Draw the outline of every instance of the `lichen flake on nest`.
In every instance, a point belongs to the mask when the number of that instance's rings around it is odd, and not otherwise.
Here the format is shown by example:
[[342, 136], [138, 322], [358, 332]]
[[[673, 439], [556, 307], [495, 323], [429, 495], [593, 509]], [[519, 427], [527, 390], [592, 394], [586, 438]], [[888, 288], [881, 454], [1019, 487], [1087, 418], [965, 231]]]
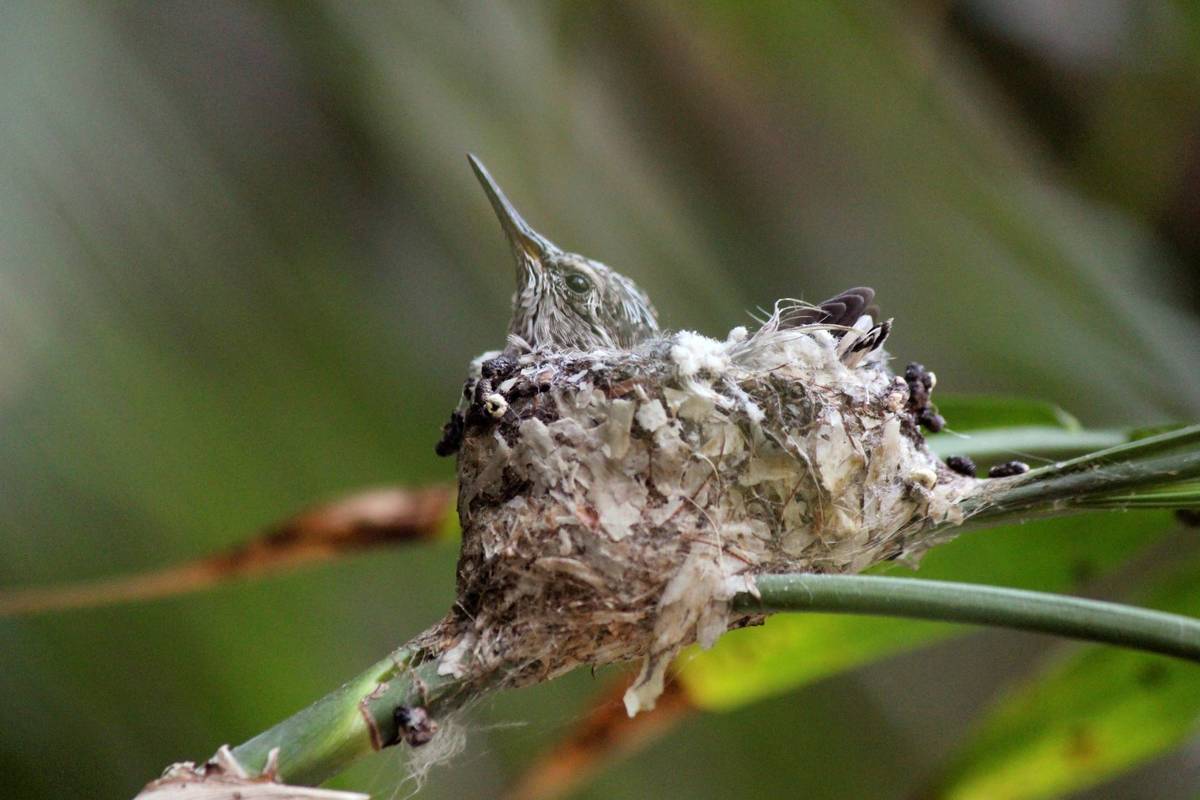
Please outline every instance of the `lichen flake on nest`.
[[956, 523], [954, 502], [975, 480], [952, 473], [924, 448], [905, 380], [894, 376], [880, 362], [849, 368], [839, 358], [836, 339], [820, 328], [784, 330], [769, 323], [752, 336], [737, 328], [722, 342], [684, 331], [640, 349], [486, 355], [476, 361], [459, 410], [459, 510], [463, 532], [456, 613], [445, 635], [454, 641], [441, 669], [457, 674], [502, 675], [506, 686], [545, 680], [579, 665], [643, 659], [643, 669], [625, 699], [630, 714], [653, 707], [669, 661], [687, 643], [709, 645], [732, 624], [728, 603], [737, 592], [753, 591], [755, 575], [785, 572], [855, 573], [883, 560], [916, 557], [932, 543], [920, 534], [935, 524]]

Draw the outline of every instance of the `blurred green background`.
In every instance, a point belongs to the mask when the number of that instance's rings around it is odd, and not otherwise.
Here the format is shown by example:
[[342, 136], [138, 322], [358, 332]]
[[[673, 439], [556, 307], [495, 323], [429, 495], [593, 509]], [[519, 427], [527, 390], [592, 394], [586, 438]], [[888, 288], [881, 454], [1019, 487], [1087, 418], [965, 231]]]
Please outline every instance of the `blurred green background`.
[[[1195, 3], [1112, 0], [988, 2], [250, 2], [71, 3], [8, 0], [0, 5], [0, 589], [135, 571], [213, 552], [310, 503], [362, 486], [450, 479], [454, 466], [432, 452], [471, 357], [501, 345], [512, 287], [508, 249], [463, 156], [478, 152], [532, 223], [560, 244], [619, 267], [650, 292], [666, 325], [720, 334], [783, 295], [818, 301], [851, 285], [873, 285], [895, 324], [891, 352], [937, 370], [940, 392], [997, 392], [1054, 400], [1093, 425], [1200, 419], [1200, 8]], [[320, 568], [170, 601], [0, 621], [0, 796], [13, 797], [129, 797], [168, 763], [241, 741], [317, 697], [438, 617], [452, 599], [454, 544], [370, 554]], [[1035, 637], [989, 633], [951, 641], [729, 713], [697, 717], [648, 750], [609, 769], [579, 797], [914, 797], [1001, 688], [1057, 644]], [[491, 698], [467, 716], [468, 751], [432, 776], [421, 798], [490, 798], [583, 712], [599, 681], [582, 672], [546, 686]], [[1185, 798], [1200, 790], [1200, 741], [1081, 797]], [[402, 756], [385, 754], [339, 779], [347, 787], [396, 789]]]

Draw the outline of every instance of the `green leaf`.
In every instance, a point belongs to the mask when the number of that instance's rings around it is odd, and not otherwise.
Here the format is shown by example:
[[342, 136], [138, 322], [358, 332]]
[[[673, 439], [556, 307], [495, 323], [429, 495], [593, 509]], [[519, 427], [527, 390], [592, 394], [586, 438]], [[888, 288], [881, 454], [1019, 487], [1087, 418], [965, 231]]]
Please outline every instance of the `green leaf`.
[[955, 432], [948, 432], [927, 437], [927, 444], [933, 453], [943, 458], [953, 455], [964, 455], [981, 462], [995, 461], [1017, 457], [1050, 458], [1071, 457], [1104, 449], [1130, 441], [1129, 435], [1121, 431], [1099, 430], [1071, 430], [1059, 427], [1035, 426], [1018, 426], [1014, 427], [978, 430], [966, 435]]
[[935, 399], [939, 411], [946, 419], [953, 430], [962, 431], [1001, 428], [1026, 427], [1057, 428], [1074, 431], [1082, 430], [1079, 422], [1070, 414], [1056, 405], [1041, 401], [1015, 397], [979, 395], [938, 395]]
[[946, 432], [927, 437], [929, 448], [940, 457], [955, 455], [966, 456], [983, 463], [1021, 457], [1055, 458], [1078, 455], [1110, 447], [1128, 441], [1130, 436], [1123, 431], [1084, 430], [1074, 417], [1056, 405], [1040, 401], [1012, 397], [961, 395], [937, 397], [938, 410], [947, 420]]
[[[723, 637], [709, 652], [691, 649], [681, 655], [679, 677], [695, 705], [712, 710], [729, 709], [792, 690], [818, 679], [965, 631], [964, 627], [934, 623], [826, 614], [783, 614], [770, 617], [763, 626], [734, 631]], [[1091, 514], [993, 529], [942, 545], [926, 557], [920, 577], [977, 582], [1049, 591], [1065, 591], [1122, 563], [1128, 556], [1174, 527], [1172, 516], [1164, 511], [1134, 515], [1113, 513]], [[878, 568], [876, 572], [908, 572], [895, 564]]]
[[[958, 800], [1002, 797], [1013, 800], [1055, 797], [1091, 786], [1174, 747], [1195, 733], [1200, 715], [1200, 672], [1194, 664], [1115, 648], [1087, 647], [1052, 665], [1043, 674], [1012, 691], [997, 704], [955, 760], [941, 783], [937, 797]], [[1152, 607], [1200, 616], [1200, 562], [1194, 562], [1145, 600]]]

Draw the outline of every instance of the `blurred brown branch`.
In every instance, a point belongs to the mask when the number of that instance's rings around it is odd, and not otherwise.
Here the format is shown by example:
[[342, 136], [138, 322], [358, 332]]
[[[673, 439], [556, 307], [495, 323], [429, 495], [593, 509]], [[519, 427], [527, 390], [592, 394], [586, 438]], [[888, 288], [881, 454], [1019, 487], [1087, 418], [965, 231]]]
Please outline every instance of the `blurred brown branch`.
[[328, 560], [353, 551], [382, 546], [434, 540], [444, 532], [453, 494], [452, 486], [439, 485], [417, 489], [390, 487], [367, 490], [310, 509], [270, 527], [249, 540], [228, 550], [187, 562], [136, 574], [44, 587], [34, 587], [0, 592], [0, 617], [97, 606], [167, 597], [196, 591], [239, 579], [261, 576]]
[[549, 800], [563, 796], [589, 779], [612, 762], [636, 752], [663, 736], [696, 710], [683, 685], [671, 680], [654, 708], [633, 718], [627, 716], [622, 698], [630, 682], [626, 679], [614, 682], [596, 697], [592, 709], [584, 719], [560, 741], [536, 759], [518, 779], [505, 796], [506, 800]]

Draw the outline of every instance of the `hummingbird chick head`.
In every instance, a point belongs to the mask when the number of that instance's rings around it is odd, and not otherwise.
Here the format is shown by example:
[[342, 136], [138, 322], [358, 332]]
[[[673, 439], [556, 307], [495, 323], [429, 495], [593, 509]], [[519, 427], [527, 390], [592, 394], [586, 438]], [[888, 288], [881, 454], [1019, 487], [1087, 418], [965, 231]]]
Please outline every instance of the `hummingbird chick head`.
[[593, 351], [599, 349], [628, 349], [659, 332], [655, 310], [646, 294], [628, 278], [599, 262], [562, 250], [528, 225], [507, 198], [480, 161], [473, 156], [467, 156], [494, 209], [512, 248], [516, 264], [517, 288], [513, 298], [513, 313], [509, 327], [510, 342], [519, 340], [534, 349]]

